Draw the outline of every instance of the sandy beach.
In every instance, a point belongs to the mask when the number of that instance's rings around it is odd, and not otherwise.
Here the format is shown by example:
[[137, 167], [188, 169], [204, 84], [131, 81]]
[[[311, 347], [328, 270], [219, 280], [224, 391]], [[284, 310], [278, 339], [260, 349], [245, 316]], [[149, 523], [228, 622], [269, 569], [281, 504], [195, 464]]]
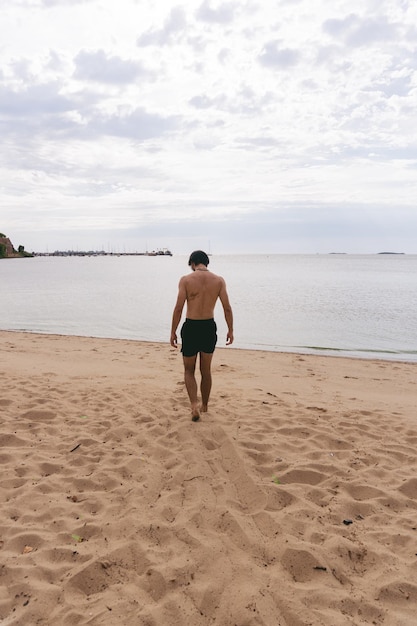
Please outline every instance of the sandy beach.
[[209, 412], [192, 424], [183, 379], [181, 355], [167, 344], [34, 334], [2, 331], [0, 379], [1, 502], [0, 517], [0, 623], [4, 626], [167, 626], [176, 625], [209, 626], [332, 626], [370, 624], [393, 626], [415, 626], [417, 618], [417, 364], [228, 349], [217, 349], [213, 361], [214, 384]]

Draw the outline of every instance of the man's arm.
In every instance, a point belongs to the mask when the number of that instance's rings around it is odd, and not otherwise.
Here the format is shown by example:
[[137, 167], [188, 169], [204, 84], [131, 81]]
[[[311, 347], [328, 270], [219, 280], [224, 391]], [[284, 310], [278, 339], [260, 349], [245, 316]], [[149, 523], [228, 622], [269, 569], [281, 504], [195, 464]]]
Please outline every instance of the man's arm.
[[176, 348], [178, 347], [176, 330], [178, 326], [181, 319], [182, 313], [183, 308], [186, 301], [186, 293], [185, 282], [184, 277], [180, 279], [177, 300], [174, 309], [172, 318], [172, 322], [170, 342], [171, 346]]
[[226, 343], [226, 345], [232, 344], [234, 339], [233, 330], [233, 314], [224, 280], [222, 278], [222, 284], [220, 290], [219, 297], [222, 304], [226, 323], [228, 328]]

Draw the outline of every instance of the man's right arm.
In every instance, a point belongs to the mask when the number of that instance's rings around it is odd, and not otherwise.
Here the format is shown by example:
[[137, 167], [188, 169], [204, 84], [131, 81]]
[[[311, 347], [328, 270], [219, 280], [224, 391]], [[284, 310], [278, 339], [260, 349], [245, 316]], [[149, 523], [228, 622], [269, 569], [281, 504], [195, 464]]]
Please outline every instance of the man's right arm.
[[186, 301], [186, 292], [185, 281], [184, 277], [180, 279], [177, 300], [174, 309], [172, 318], [172, 322], [170, 342], [171, 346], [177, 348], [177, 336], [176, 331], [180, 322], [184, 305]]
[[228, 295], [225, 283], [223, 279], [221, 279], [222, 282], [219, 295], [220, 300], [222, 304], [226, 323], [228, 328], [226, 343], [226, 345], [232, 344], [234, 339], [233, 330], [233, 314]]

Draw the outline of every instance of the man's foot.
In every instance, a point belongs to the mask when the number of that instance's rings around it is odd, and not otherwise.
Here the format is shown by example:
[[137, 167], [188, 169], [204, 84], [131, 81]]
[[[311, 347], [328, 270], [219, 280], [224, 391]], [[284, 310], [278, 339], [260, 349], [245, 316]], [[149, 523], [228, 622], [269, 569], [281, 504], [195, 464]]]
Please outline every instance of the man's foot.
[[200, 417], [200, 414], [198, 410], [192, 412], [192, 418], [191, 418], [193, 422], [195, 422], [199, 421]]
[[205, 413], [208, 412], [208, 405], [206, 404], [202, 404], [200, 408], [201, 412]]
[[200, 417], [200, 413], [198, 407], [198, 406], [193, 404], [191, 408], [192, 420], [194, 422], [195, 422], [199, 421]]

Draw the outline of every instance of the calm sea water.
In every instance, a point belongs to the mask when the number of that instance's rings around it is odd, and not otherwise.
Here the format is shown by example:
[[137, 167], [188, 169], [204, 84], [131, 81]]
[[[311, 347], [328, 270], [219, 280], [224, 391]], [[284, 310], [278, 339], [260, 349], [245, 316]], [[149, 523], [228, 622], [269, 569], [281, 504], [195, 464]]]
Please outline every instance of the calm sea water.
[[[210, 269], [225, 277], [235, 317], [235, 348], [244, 348], [307, 353], [319, 353], [417, 361], [417, 255], [266, 255], [262, 256], [211, 256]], [[186, 256], [160, 257], [145, 257], [108, 256], [104, 257], [39, 257], [31, 259], [0, 260], [0, 278], [1, 300], [0, 329], [5, 330], [22, 330], [46, 333], [131, 339], [162, 342], [169, 341], [172, 310], [175, 303], [179, 278], [189, 271]], [[215, 312], [219, 330], [219, 346], [225, 345], [226, 329], [220, 304]]]

